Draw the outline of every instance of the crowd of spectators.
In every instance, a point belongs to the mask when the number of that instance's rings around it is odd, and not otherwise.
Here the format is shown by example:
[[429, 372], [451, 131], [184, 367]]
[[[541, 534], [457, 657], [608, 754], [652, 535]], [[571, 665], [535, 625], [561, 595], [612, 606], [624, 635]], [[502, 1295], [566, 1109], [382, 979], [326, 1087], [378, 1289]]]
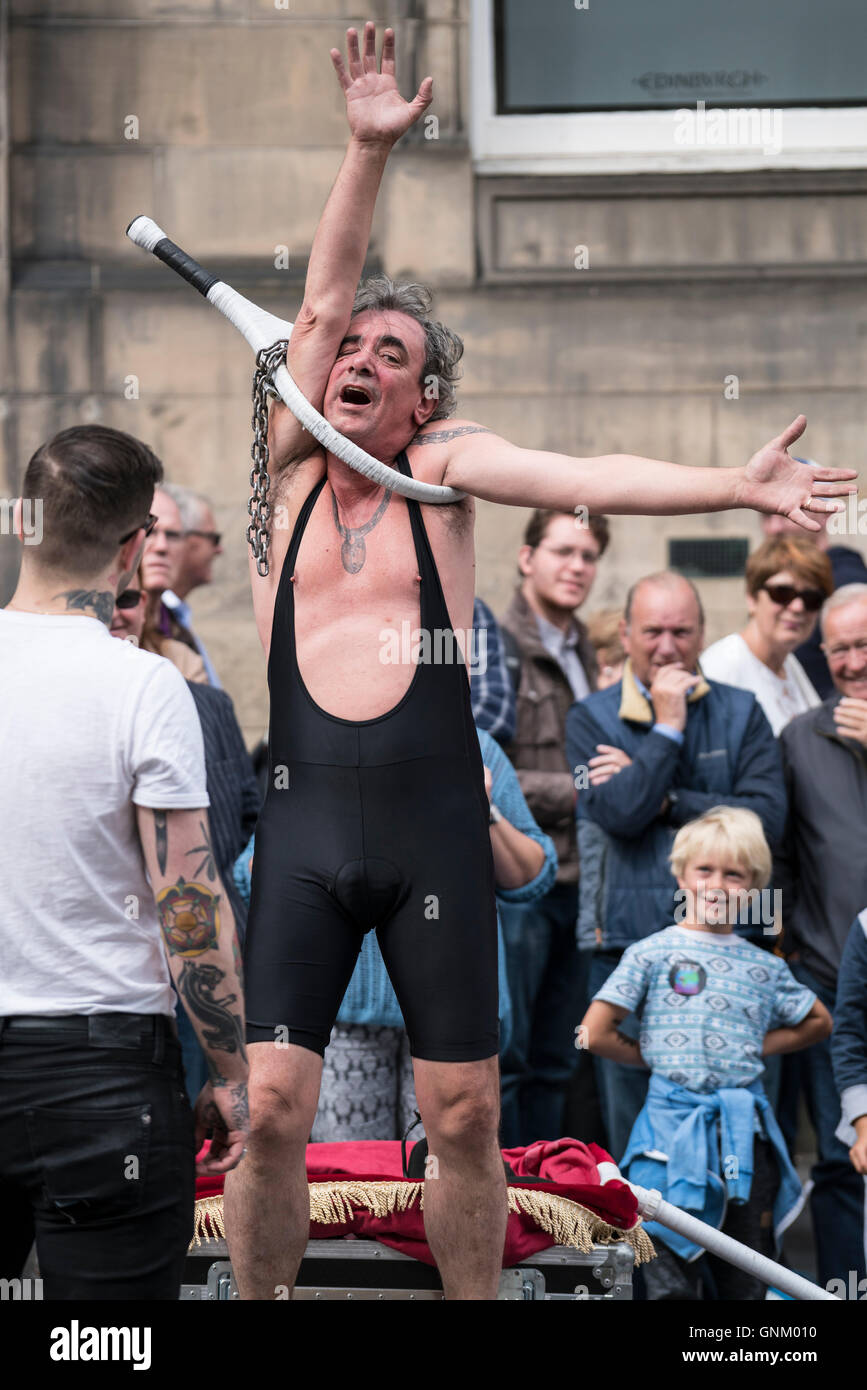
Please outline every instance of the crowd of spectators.
[[[706, 648], [703, 604], [694, 583], [672, 571], [648, 575], [632, 586], [620, 616], [598, 612], [582, 627], [575, 611], [562, 616], [562, 632], [593, 634], [597, 657], [584, 660], [587, 692], [560, 704], [545, 751], [546, 782], [523, 745], [509, 746], [520, 779], [529, 778], [541, 824], [574, 779], [576, 839], [568, 854], [577, 888], [576, 946], [588, 965], [569, 976], [581, 1021], [565, 1114], [588, 1118], [616, 1159], [648, 1186], [666, 1186], [663, 1178], [641, 1170], [647, 1153], [672, 1148], [672, 1199], [686, 1201], [695, 1176], [677, 1165], [695, 1147], [696, 1125], [712, 1118], [710, 1137], [700, 1143], [729, 1212], [727, 1231], [771, 1254], [800, 1204], [801, 1186], [791, 1166], [804, 1113], [813, 1131], [816, 1157], [808, 1187], [819, 1281], [849, 1288], [864, 1276], [867, 1071], [867, 854], [867, 570], [859, 553], [777, 518], [765, 518], [766, 539], [747, 560], [745, 626]], [[521, 650], [518, 723], [537, 720], [540, 697], [571, 682], [565, 652], [549, 643], [551, 610], [527, 622], [527, 582], [505, 617]], [[762, 1297], [763, 1285], [734, 1280], [691, 1247], [656, 1263], [644, 1284], [651, 1298]], [[526, 543], [554, 554], [575, 518], [537, 512], [527, 529]], [[728, 1173], [725, 1161], [733, 1086], [749, 1106], [748, 1135]], [[565, 545], [549, 586], [586, 581], [587, 554]], [[695, 919], [695, 888], [724, 897], [728, 907], [718, 922]], [[527, 1045], [527, 1056], [550, 1066], [551, 1013]], [[527, 937], [505, 942], [511, 970], [521, 972], [531, 949], [532, 920], [527, 909]], [[686, 890], [684, 836], [710, 823]], [[596, 1097], [581, 1082], [583, 1052], [593, 1055]], [[729, 1062], [744, 1052], [750, 1066], [733, 1080]], [[535, 1139], [532, 1122], [509, 1135], [514, 1143]], [[545, 669], [545, 681], [522, 675], [531, 660]], [[844, 950], [852, 970], [838, 990]], [[701, 963], [709, 937], [716, 955]]]

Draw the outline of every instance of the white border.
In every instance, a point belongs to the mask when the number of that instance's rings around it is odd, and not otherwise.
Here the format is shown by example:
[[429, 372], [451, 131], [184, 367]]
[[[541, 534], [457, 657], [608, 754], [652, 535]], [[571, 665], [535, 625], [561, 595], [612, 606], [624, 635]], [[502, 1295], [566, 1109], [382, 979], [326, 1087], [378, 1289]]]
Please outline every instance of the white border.
[[782, 148], [779, 154], [748, 146], [683, 147], [675, 141], [678, 112], [649, 110], [559, 115], [515, 116], [496, 115], [495, 59], [493, 33], [493, 0], [470, 0], [470, 136], [474, 169], [481, 174], [501, 175], [734, 171], [785, 168], [822, 169], [867, 167], [867, 106], [832, 108], [783, 108], [782, 113]]

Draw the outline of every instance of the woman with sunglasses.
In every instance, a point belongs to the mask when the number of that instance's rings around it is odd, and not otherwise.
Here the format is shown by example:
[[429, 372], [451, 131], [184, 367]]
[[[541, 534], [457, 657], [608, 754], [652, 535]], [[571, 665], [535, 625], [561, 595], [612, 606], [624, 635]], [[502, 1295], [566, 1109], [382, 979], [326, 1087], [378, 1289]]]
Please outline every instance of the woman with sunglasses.
[[201, 657], [184, 643], [165, 636], [159, 629], [154, 617], [155, 610], [143, 585], [140, 568], [136, 577], [136, 587], [127, 589], [117, 597], [110, 625], [111, 636], [131, 641], [139, 646], [171, 661], [176, 666], [187, 681], [199, 684], [208, 684], [207, 673]]
[[793, 652], [812, 635], [823, 602], [834, 589], [829, 557], [810, 542], [798, 537], [783, 535], [768, 539], [749, 557], [746, 569], [747, 605], [750, 618], [741, 632], [728, 635], [712, 645], [701, 655], [701, 671], [710, 679], [752, 691], [767, 716], [776, 737], [794, 717], [820, 704], [820, 698]]

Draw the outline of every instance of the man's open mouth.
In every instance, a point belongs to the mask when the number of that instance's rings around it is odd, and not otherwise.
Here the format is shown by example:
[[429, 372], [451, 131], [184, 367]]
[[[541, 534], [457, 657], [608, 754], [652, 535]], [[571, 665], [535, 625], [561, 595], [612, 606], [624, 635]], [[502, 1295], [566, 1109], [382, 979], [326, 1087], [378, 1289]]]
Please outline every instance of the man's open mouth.
[[354, 384], [344, 386], [339, 393], [339, 398], [342, 403], [353, 405], [366, 405], [371, 403], [372, 399], [370, 392], [365, 388]]

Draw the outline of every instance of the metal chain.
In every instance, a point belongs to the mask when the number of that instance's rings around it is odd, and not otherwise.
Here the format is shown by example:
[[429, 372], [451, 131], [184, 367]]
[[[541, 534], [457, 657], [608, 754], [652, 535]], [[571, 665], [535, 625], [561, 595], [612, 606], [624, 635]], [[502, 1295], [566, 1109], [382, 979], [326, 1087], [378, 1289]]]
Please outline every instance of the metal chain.
[[247, 528], [246, 537], [260, 576], [267, 576], [269, 572], [268, 551], [270, 540], [269, 522], [271, 510], [267, 495], [270, 485], [268, 469], [269, 453], [267, 438], [268, 432], [268, 397], [279, 398], [272, 381], [273, 373], [285, 358], [289, 340], [281, 340], [257, 353], [252, 392], [253, 410], [252, 425], [254, 437], [251, 452], [253, 463], [249, 481], [253, 491], [247, 505], [251, 521]]

